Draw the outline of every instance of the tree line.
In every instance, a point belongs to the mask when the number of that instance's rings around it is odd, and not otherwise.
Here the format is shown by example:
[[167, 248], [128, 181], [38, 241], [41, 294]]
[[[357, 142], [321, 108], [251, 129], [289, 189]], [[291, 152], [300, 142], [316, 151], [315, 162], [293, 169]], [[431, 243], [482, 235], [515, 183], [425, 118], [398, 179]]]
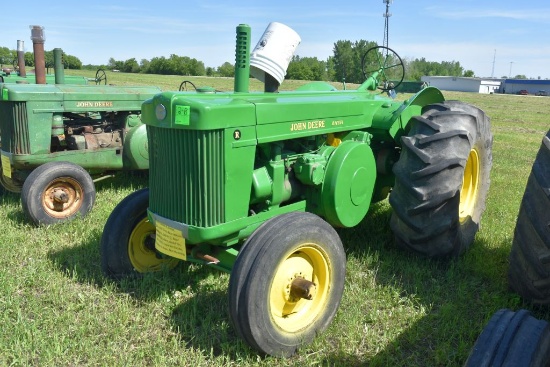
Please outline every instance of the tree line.
[[[378, 46], [375, 42], [363, 40], [353, 42], [348, 40], [340, 40], [334, 43], [333, 54], [325, 60], [320, 60], [316, 57], [302, 57], [295, 55], [290, 62], [285, 79], [335, 81], [353, 83], [362, 83], [365, 79], [364, 71], [361, 64], [366, 51], [371, 47]], [[217, 67], [206, 67], [202, 61], [190, 57], [173, 54], [168, 57], [161, 56], [150, 59], [142, 59], [138, 62], [134, 57], [127, 60], [116, 60], [111, 57], [106, 65], [85, 65], [75, 56], [64, 54], [63, 59], [66, 68], [73, 69], [90, 69], [94, 70], [101, 68], [123, 72], [171, 75], [198, 76], [211, 76], [234, 77], [234, 64], [226, 62]], [[429, 61], [424, 58], [402, 59], [405, 69], [405, 80], [419, 81], [422, 76], [438, 76], [475, 77], [473, 70], [465, 70], [458, 61], [445, 61], [439, 62]], [[16, 51], [0, 46], [0, 65], [12, 65], [16, 57]], [[27, 66], [34, 67], [34, 58], [32, 52], [25, 52], [25, 62]], [[53, 51], [45, 51], [47, 68], [53, 67]], [[517, 75], [516, 78], [525, 78], [525, 75]]]
[[[17, 62], [17, 55], [16, 50], [11, 50], [6, 47], [0, 47], [0, 63], [4, 68], [5, 66], [14, 67]], [[70, 55], [63, 53], [63, 61], [65, 68], [72, 69], [82, 69], [82, 62], [76, 56]], [[54, 68], [54, 61], [53, 50], [45, 51], [45, 63], [47, 68]], [[33, 52], [25, 52], [24, 55], [25, 65], [29, 67], [34, 67], [35, 65], [34, 55]]]

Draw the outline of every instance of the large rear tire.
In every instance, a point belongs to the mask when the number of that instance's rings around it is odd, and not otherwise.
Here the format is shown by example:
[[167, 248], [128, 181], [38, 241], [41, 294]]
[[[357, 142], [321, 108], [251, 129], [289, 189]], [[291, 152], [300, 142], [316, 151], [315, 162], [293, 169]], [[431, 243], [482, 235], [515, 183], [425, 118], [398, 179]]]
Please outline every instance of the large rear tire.
[[479, 336], [464, 367], [514, 367], [518, 366], [527, 367], [537, 367], [548, 366], [550, 355], [550, 329], [546, 321], [536, 319], [526, 310], [513, 311], [505, 309], [501, 309], [494, 314], [487, 325]]
[[390, 224], [399, 245], [430, 257], [457, 256], [471, 245], [478, 230], [490, 183], [489, 176], [492, 164], [492, 137], [489, 118], [480, 109], [458, 101], [447, 101], [442, 103], [427, 106], [422, 115], [411, 119], [409, 135], [402, 138], [402, 151], [399, 161], [394, 165], [395, 185], [389, 200], [394, 210]]
[[338, 235], [329, 224], [314, 214], [294, 212], [275, 217], [266, 222], [253, 233], [242, 247], [232, 271], [229, 286], [229, 311], [232, 323], [238, 334], [251, 346], [263, 354], [290, 357], [302, 345], [310, 343], [314, 337], [326, 329], [336, 314], [343, 292], [345, 276], [345, 252]]
[[538, 304], [550, 304], [550, 129], [544, 138], [531, 170], [520, 208], [516, 224], [510, 257], [510, 263], [508, 275], [509, 285], [524, 298]]

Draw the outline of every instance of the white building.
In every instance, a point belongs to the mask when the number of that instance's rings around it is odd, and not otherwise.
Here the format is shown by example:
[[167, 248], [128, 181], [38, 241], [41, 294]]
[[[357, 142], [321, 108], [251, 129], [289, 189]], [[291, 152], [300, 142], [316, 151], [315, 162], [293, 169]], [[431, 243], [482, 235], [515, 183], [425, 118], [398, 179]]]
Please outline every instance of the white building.
[[450, 91], [474, 92], [487, 94], [498, 93], [501, 87], [502, 79], [488, 79], [465, 77], [439, 76], [422, 76], [420, 81], [427, 83], [428, 85], [436, 87], [441, 90]]

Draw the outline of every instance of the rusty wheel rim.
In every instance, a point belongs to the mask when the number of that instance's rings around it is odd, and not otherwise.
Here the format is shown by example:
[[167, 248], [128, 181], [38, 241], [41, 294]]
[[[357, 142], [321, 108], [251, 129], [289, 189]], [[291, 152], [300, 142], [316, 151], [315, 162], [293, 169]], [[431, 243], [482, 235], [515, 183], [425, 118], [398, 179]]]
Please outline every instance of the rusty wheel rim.
[[42, 199], [42, 205], [46, 213], [53, 218], [65, 218], [70, 217], [79, 211], [82, 205], [83, 199], [85, 194], [81, 184], [75, 179], [68, 177], [60, 177], [50, 182], [43, 192]]

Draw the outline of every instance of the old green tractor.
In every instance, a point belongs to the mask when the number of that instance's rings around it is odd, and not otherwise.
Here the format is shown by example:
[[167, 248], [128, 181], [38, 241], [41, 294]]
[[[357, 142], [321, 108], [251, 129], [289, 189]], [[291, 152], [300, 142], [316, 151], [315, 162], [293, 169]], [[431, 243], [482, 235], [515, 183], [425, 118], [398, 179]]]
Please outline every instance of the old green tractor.
[[114, 172], [124, 170], [147, 170], [149, 164], [146, 129], [141, 120], [141, 103], [162, 91], [156, 87], [118, 87], [107, 85], [85, 85], [65, 84], [61, 49], [54, 49], [55, 61], [55, 84], [47, 84], [44, 71], [41, 84], [37, 75], [37, 84], [17, 83], [0, 83], [0, 107], [1, 163], [0, 182], [5, 190], [21, 194], [22, 208], [27, 215], [35, 224], [51, 224], [87, 214], [95, 202], [95, 181], [111, 176]]
[[[429, 87], [399, 103], [376, 91], [388, 91], [403, 79], [404, 66], [398, 55], [386, 47], [370, 48], [362, 59], [367, 80], [355, 90], [337, 90], [327, 83], [314, 82], [291, 92], [277, 92], [281, 74], [250, 55], [250, 27], [237, 26], [236, 73], [233, 93], [199, 93], [165, 92], [145, 101], [142, 107], [142, 119], [147, 127], [150, 165], [149, 187], [131, 194], [118, 205], [107, 220], [101, 241], [102, 270], [113, 279], [175, 267], [181, 260], [203, 264], [229, 273], [229, 315], [236, 331], [248, 344], [264, 355], [289, 356], [328, 326], [336, 313], [343, 293], [347, 255], [334, 227], [354, 227], [364, 219], [371, 204], [388, 197], [394, 210], [390, 224], [398, 244], [431, 257], [445, 257], [459, 255], [473, 242], [485, 204], [492, 161], [492, 137], [489, 118], [478, 108], [456, 101], [446, 101], [439, 90]], [[264, 92], [248, 92], [250, 72], [266, 83]], [[265, 32], [255, 49], [269, 45], [273, 36]], [[275, 55], [293, 56], [285, 49]]]

